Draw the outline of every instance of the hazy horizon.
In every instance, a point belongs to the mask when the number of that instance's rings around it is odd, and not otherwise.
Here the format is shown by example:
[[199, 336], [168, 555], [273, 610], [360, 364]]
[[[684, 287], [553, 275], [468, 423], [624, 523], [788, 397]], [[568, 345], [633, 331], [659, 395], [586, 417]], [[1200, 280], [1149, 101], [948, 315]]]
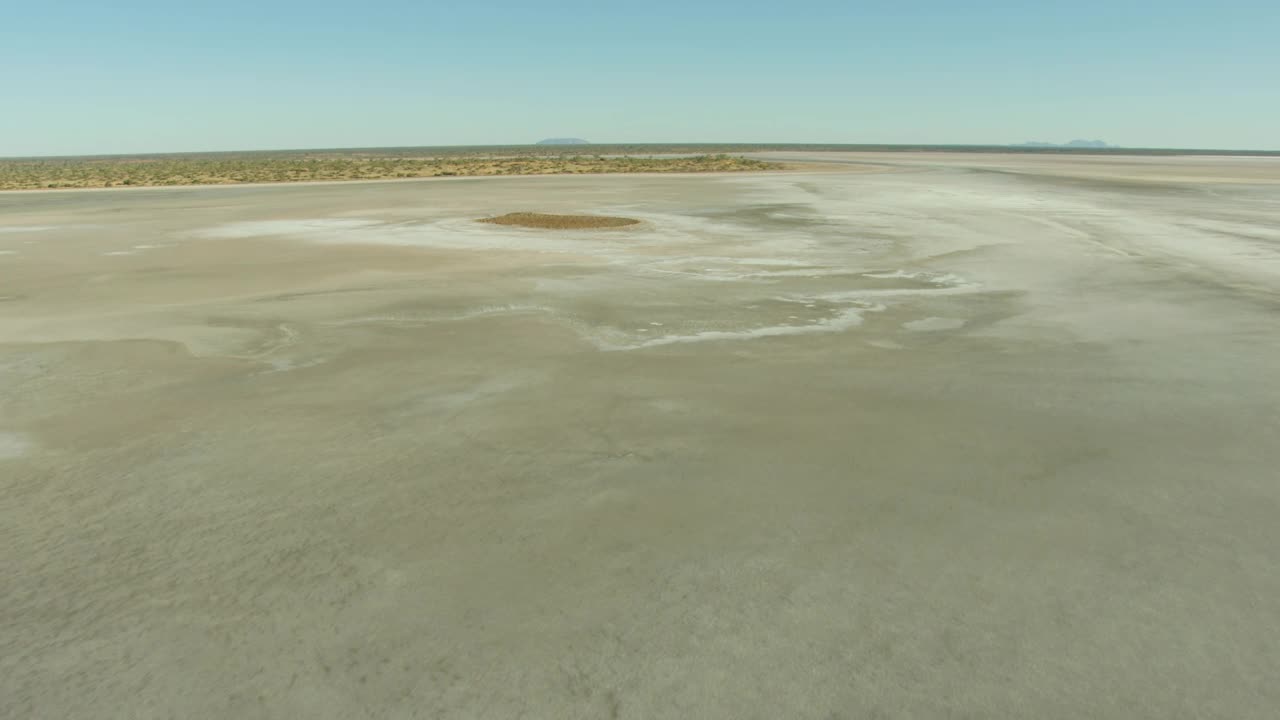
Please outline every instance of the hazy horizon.
[[1270, 30], [1280, 24], [1280, 6], [1255, 0], [1230, 0], [1212, 7], [1175, 0], [1153, 12], [1146, 2], [1086, 0], [1067, 7], [1027, 7], [1001, 0], [966, 7], [926, 0], [907, 11], [890, 2], [678, 3], [662, 0], [642, 6], [606, 7], [580, 1], [529, 4], [500, 0], [459, 7], [420, 6], [400, 0], [356, 11], [290, 1], [265, 5], [240, 1], [180, 9], [152, 0], [110, 6], [73, 0], [53, 6], [30, 4], [12, 9], [0, 34], [0, 62], [13, 71], [0, 84], [12, 112], [0, 116], [0, 157], [348, 148], [526, 144], [548, 137], [578, 136], [598, 144], [645, 143], [997, 145], [1098, 138], [1121, 148], [1280, 150], [1280, 95], [1273, 88], [1280, 55]]
[[[1280, 154], [1280, 149], [1250, 148], [1121, 146], [1108, 143], [1106, 147], [1071, 146], [1066, 143], [1057, 143], [951, 144], [918, 143], [740, 142], [725, 141], [703, 142], [639, 142], [617, 141], [599, 142], [589, 141], [583, 144], [566, 144], [548, 146], [566, 150], [592, 148], [654, 147], [659, 148], [751, 148], [747, 152], [795, 149], [821, 149], [857, 151], [935, 149], [978, 150], [987, 149], [996, 150], [1005, 149], [1014, 153], [1026, 152], [1095, 154], [1113, 151], [1119, 154], [1132, 153], [1181, 153], [1199, 154], [1221, 152], [1236, 155], [1255, 153], [1268, 156]], [[0, 160], [163, 156], [256, 153], [349, 152], [372, 150], [409, 150], [549, 147], [534, 141], [526, 142], [463, 144], [376, 145], [354, 145], [319, 147], [270, 147], [182, 150], [157, 150], [142, 152], [59, 154], [1, 155]]]

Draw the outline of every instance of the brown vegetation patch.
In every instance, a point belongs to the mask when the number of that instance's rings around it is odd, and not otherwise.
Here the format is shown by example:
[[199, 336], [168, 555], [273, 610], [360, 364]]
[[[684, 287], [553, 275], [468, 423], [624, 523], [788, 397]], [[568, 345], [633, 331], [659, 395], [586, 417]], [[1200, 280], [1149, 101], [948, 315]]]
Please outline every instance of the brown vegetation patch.
[[523, 212], [518, 212], [478, 220], [478, 222], [543, 229], [581, 229], [622, 227], [638, 224], [639, 220], [622, 217], [582, 215], [563, 215]]
[[627, 173], [678, 173], [745, 172], [781, 169], [779, 164], [723, 154], [668, 157], [617, 155], [550, 154], [544, 149], [513, 149], [503, 154], [463, 149], [426, 149], [417, 150], [311, 151], [103, 157], [0, 159], [0, 190], [33, 189], [166, 186], [185, 185], [461, 177], [468, 176]]

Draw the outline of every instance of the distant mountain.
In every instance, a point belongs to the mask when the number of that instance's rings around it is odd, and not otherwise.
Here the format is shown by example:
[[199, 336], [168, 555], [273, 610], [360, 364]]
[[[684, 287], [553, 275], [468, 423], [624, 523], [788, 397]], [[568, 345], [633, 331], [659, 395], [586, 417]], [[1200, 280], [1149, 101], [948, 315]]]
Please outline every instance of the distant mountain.
[[583, 145], [590, 144], [589, 141], [579, 138], [550, 138], [542, 140], [537, 143], [539, 145]]
[[1032, 141], [1019, 144], [1013, 147], [1033, 147], [1056, 148], [1105, 148], [1110, 147], [1107, 143], [1101, 140], [1093, 140], [1075, 139], [1064, 144], [1060, 144], [1038, 141]]

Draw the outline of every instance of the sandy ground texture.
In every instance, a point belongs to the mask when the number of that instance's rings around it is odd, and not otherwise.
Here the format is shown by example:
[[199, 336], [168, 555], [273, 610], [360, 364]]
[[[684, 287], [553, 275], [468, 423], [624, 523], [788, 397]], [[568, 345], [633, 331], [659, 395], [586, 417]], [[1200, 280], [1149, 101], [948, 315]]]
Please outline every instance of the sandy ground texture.
[[[1277, 160], [863, 155], [791, 158], [877, 163], [885, 172], [702, 177], [589, 177], [0, 195], [0, 716], [8, 718], [1274, 718], [1280, 702], [1280, 177]], [[635, 227], [561, 233], [474, 222], [520, 210], [640, 218]]]

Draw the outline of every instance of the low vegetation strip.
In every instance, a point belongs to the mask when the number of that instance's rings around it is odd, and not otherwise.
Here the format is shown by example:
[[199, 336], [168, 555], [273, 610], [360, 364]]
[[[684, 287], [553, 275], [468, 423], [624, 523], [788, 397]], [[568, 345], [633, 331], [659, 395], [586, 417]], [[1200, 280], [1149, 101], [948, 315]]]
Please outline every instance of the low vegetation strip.
[[365, 152], [344, 154], [330, 152], [312, 156], [286, 152], [278, 155], [256, 153], [236, 156], [189, 156], [42, 158], [0, 160], [0, 190], [97, 188], [357, 180], [374, 180], [458, 176], [636, 173], [736, 172], [781, 169], [781, 165], [724, 154], [677, 157], [646, 157], [591, 155], [461, 156], [454, 155], [419, 157], [392, 154], [378, 155]]
[[480, 219], [478, 222], [543, 229], [582, 229], [622, 227], [638, 224], [639, 220], [624, 217], [581, 215], [563, 215], [523, 212], [517, 212], [500, 216]]

